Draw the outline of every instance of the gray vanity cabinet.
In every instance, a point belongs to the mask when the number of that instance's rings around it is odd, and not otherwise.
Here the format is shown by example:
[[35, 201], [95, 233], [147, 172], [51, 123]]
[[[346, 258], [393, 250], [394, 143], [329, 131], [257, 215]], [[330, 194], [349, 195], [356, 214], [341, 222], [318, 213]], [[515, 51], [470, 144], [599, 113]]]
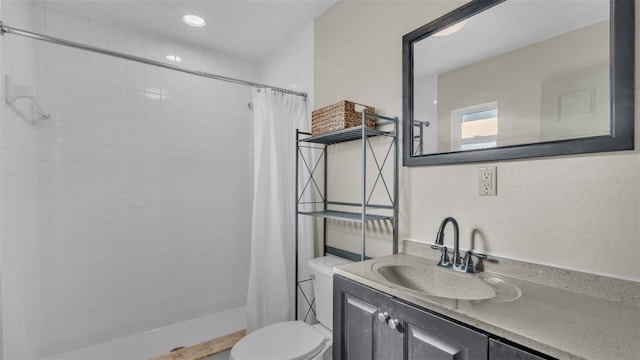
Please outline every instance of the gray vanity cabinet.
[[333, 358], [342, 360], [405, 359], [409, 360], [440, 359], [457, 360], [472, 359], [476, 360], [487, 359], [488, 349], [488, 336], [397, 300], [388, 295], [334, 274], [334, 322], [333, 335], [334, 341]]

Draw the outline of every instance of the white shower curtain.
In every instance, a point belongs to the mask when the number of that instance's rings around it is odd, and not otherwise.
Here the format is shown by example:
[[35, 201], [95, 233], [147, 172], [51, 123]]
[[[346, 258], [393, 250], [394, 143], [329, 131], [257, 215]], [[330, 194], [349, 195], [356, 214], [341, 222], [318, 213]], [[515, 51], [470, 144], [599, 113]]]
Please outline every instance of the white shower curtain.
[[[295, 130], [308, 131], [310, 126], [307, 113], [305, 100], [299, 96], [285, 94], [263, 89], [254, 89], [253, 96], [254, 182], [250, 271], [247, 301], [247, 331], [251, 332], [268, 325], [284, 321], [292, 320], [294, 312], [295, 270], [295, 184], [296, 178], [295, 169], [296, 153]], [[311, 224], [308, 219], [299, 223], [300, 245], [299, 251], [300, 265], [305, 265], [301, 272], [306, 274], [306, 259], [313, 257], [313, 241]]]

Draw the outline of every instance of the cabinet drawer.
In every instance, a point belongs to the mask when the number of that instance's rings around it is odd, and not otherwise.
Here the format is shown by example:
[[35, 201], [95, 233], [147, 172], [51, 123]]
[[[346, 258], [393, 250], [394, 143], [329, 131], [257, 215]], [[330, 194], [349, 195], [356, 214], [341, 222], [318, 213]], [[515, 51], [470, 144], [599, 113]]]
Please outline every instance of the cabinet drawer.
[[490, 339], [489, 344], [489, 358], [492, 360], [544, 360], [552, 358], [542, 357], [534, 354], [525, 350], [520, 349], [508, 344], [498, 341], [499, 340]]

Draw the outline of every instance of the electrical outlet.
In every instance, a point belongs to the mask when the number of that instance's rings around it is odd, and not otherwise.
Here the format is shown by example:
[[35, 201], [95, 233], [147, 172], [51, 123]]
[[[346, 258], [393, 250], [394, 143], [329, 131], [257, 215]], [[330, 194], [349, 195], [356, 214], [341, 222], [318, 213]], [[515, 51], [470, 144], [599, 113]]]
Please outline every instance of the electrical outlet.
[[479, 179], [478, 186], [479, 196], [497, 196], [497, 167], [481, 167], [478, 171]]

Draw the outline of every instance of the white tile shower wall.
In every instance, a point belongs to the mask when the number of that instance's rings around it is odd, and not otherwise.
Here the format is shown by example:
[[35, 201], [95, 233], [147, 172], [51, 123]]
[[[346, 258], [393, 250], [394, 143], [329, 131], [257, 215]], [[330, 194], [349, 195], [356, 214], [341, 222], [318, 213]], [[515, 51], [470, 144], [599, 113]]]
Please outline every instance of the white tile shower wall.
[[[38, 44], [38, 89], [46, 94], [46, 103], [54, 118], [48, 125], [39, 127], [38, 140], [44, 330], [44, 355], [53, 354], [243, 305], [247, 288], [250, 229], [250, 187], [251, 181], [249, 88], [51, 44]], [[46, 34], [165, 62], [166, 55], [175, 54], [182, 58], [181, 66], [239, 78], [251, 78], [253, 63], [178, 44], [169, 39], [39, 7], [36, 20]]]
[[[13, 36], [3, 36], [0, 47], [2, 85], [0, 92], [0, 150], [1, 154], [0, 165], [0, 273], [2, 289], [2, 342], [0, 358], [7, 359], [33, 359], [39, 357], [42, 319], [41, 313], [40, 267], [38, 224], [38, 209], [36, 128], [18, 114], [12, 106], [6, 105], [4, 75], [9, 75], [13, 81], [29, 87], [35, 86], [34, 43], [28, 40]], [[0, 10], [3, 20], [10, 20], [12, 27], [30, 27], [32, 23], [32, 9], [30, 3], [25, 1], [3, 1], [0, 5]], [[25, 99], [16, 101], [15, 106], [27, 116], [31, 116], [31, 108]]]

